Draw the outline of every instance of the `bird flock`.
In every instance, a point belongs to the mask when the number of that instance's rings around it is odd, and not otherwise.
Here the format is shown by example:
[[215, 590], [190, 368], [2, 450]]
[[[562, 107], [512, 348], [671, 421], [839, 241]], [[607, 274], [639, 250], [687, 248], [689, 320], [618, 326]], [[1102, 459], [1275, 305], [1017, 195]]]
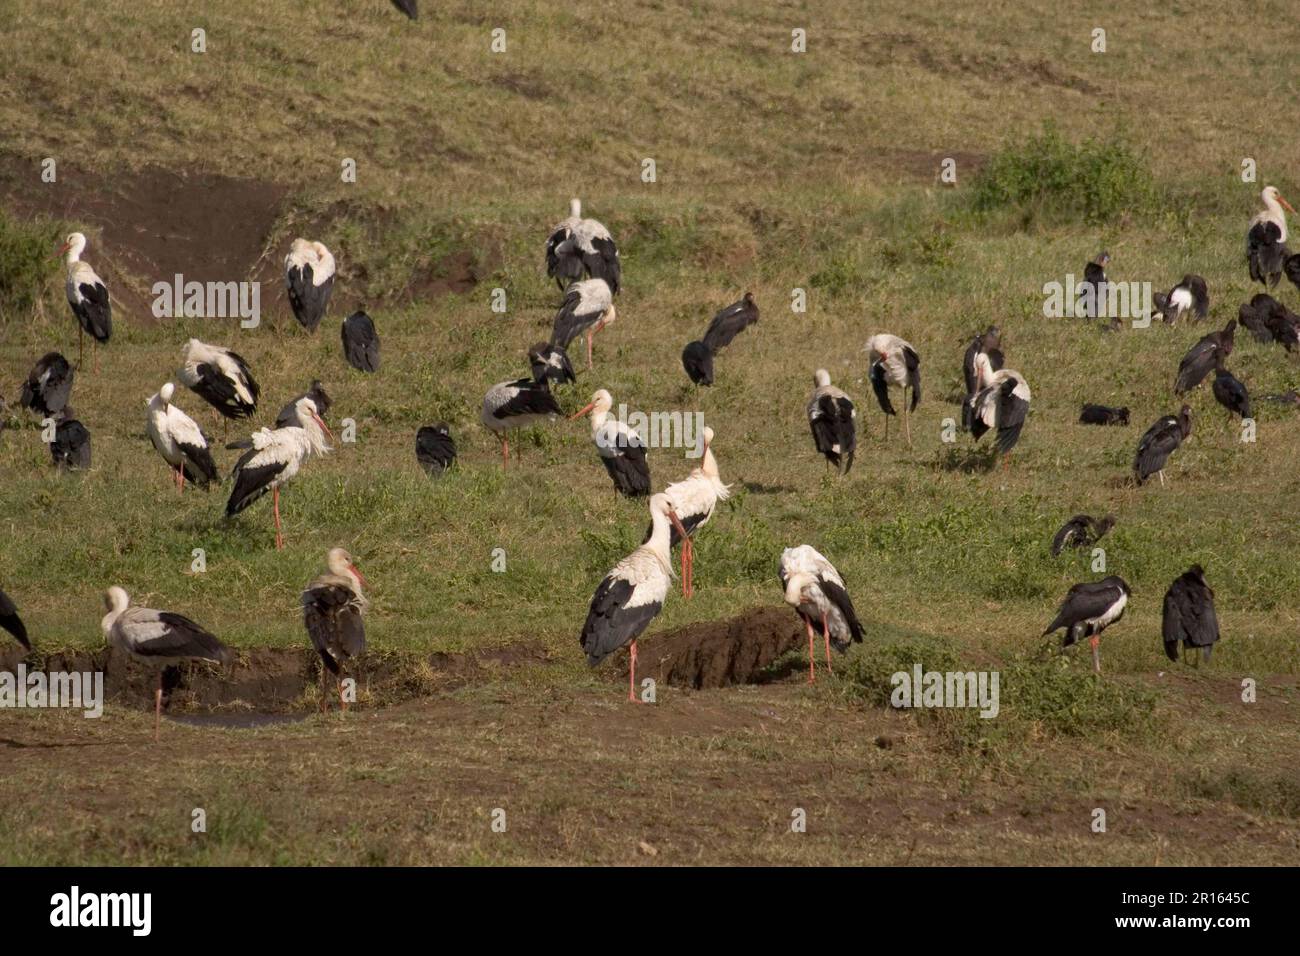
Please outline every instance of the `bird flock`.
[[[675, 580], [673, 553], [679, 548], [683, 598], [694, 595], [694, 539], [729, 495], [714, 454], [714, 428], [704, 427], [701, 461], [687, 476], [654, 492], [644, 436], [613, 414], [614, 397], [601, 387], [571, 419], [589, 417], [592, 442], [618, 496], [648, 499], [650, 523], [641, 545], [613, 566], [596, 587], [578, 641], [592, 666], [626, 646], [629, 653], [629, 701], [641, 701], [636, 692], [637, 640], [663, 608]], [[585, 335], [587, 371], [593, 369], [594, 337], [617, 321], [615, 300], [623, 287], [622, 265], [614, 236], [600, 221], [584, 217], [575, 197], [568, 217], [552, 228], [545, 242], [545, 270], [563, 294], [552, 323], [552, 336], [528, 350], [529, 375], [492, 385], [482, 397], [481, 423], [500, 441], [503, 468], [510, 464], [509, 433], [564, 415], [552, 389], [577, 382], [567, 349]], [[88, 240], [74, 231], [58, 250], [66, 264], [66, 296], [79, 328], [76, 366], [56, 351], [39, 358], [23, 385], [18, 404], [43, 418], [54, 462], [61, 468], [88, 468], [91, 438], [69, 405], [87, 334], [93, 338], [95, 362], [112, 335], [112, 301], [106, 284], [83, 258]], [[273, 424], [225, 446], [241, 453], [226, 479], [231, 487], [224, 514], [233, 518], [270, 492], [277, 550], [285, 547], [279, 493], [310, 461], [329, 454], [333, 437], [325, 419], [331, 403], [319, 380], [282, 407]], [[1032, 395], [1026, 376], [1006, 365], [1002, 332], [994, 325], [970, 338], [963, 356], [962, 428], [977, 442], [989, 431], [1005, 469], [1028, 421]], [[1182, 397], [1211, 379], [1212, 395], [1231, 417], [1252, 418], [1249, 390], [1226, 366], [1239, 324], [1260, 341], [1300, 349], [1300, 318], [1266, 292], [1255, 295], [1224, 328], [1199, 338], [1178, 364], [1173, 392]], [[784, 549], [777, 566], [782, 595], [805, 625], [809, 644], [809, 682], [816, 680], [817, 633], [829, 671], [832, 647], [842, 654], [865, 636], [844, 578], [826, 557], [807, 544]], [[109, 646], [160, 670], [155, 706], [155, 734], [162, 708], [162, 666], [182, 659], [228, 663], [233, 655], [216, 636], [182, 614], [133, 605], [125, 589], [111, 585], [104, 594], [103, 633]], [[365, 581], [348, 551], [337, 546], [326, 553], [325, 572], [307, 584], [300, 595], [305, 629], [326, 673], [339, 677], [365, 651]], [[182, 346], [175, 378], [227, 424], [253, 419], [262, 391], [248, 362], [232, 349], [191, 338]], [[166, 380], [146, 402], [145, 432], [183, 494], [186, 482], [205, 490], [223, 483], [209, 434], [176, 403], [176, 385]], [[888, 441], [889, 419], [901, 416], [905, 442], [912, 445], [911, 417], [922, 400], [921, 357], [912, 343], [882, 331], [867, 338], [868, 377]], [[1207, 662], [1219, 634], [1213, 595], [1198, 564], [1172, 582], [1163, 601], [1162, 643], [1171, 661], [1182, 653]], [[1095, 670], [1100, 673], [1099, 636], [1122, 618], [1132, 595], [1127, 582], [1113, 575], [1071, 587], [1043, 635], [1061, 631], [1064, 648], [1089, 638]], [[816, 452], [841, 476], [854, 464], [859, 416], [853, 399], [819, 367], [805, 411]], [[324, 243], [296, 238], [285, 257], [285, 284], [292, 313], [308, 334], [316, 333], [328, 312], [338, 264]], [[1300, 287], [1300, 256], [1288, 251], [1285, 211], [1295, 211], [1271, 185], [1246, 233], [1246, 257], [1250, 278], [1271, 290], [1284, 275]], [[717, 359], [760, 315], [752, 292], [717, 312], [702, 337], [685, 345], [680, 362], [693, 385], [708, 387], [715, 383]], [[1138, 442], [1132, 470], [1136, 486], [1156, 475], [1164, 485], [1166, 464], [1192, 431], [1191, 407], [1154, 421]], [[1210, 299], [1205, 279], [1189, 273], [1169, 291], [1152, 297], [1154, 310], [1168, 324], [1207, 319]], [[380, 371], [379, 338], [373, 318], [361, 310], [340, 323], [343, 355], [350, 366], [369, 375]], [[414, 453], [420, 466], [434, 479], [456, 465], [457, 446], [447, 424], [420, 427]], [[1096, 544], [1115, 524], [1114, 517], [1071, 516], [1050, 542], [1051, 555]], [[1084, 317], [1105, 317], [1108, 253], [1087, 264], [1079, 292]], [[1130, 423], [1129, 408], [1086, 403], [1079, 423], [1123, 427]], [[32, 642], [14, 601], [0, 590], [0, 624], [28, 651]], [[1300, 405], [1292, 392], [1266, 399]], [[415, 17], [415, 3], [396, 4]]]

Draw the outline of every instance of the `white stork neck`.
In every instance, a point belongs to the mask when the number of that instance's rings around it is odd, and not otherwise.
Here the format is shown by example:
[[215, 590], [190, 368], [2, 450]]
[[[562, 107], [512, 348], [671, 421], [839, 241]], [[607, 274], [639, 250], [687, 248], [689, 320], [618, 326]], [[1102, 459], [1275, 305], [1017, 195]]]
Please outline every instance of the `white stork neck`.
[[572, 198], [570, 202], [570, 214], [571, 218], [581, 218], [581, 201], [577, 198]]
[[644, 546], [654, 553], [660, 564], [666, 568], [670, 568], [670, 521], [666, 513], [658, 509], [651, 508], [652, 528], [651, 535]]

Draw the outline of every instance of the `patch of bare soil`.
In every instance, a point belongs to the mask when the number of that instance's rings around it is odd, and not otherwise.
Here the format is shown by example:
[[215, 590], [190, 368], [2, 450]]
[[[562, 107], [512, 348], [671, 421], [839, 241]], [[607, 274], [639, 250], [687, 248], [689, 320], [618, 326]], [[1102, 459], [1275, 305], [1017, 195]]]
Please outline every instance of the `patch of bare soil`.
[[[803, 634], [797, 617], [783, 608], [761, 607], [727, 620], [698, 623], [639, 643], [638, 674], [672, 686], [700, 689], [769, 682], [786, 675], [777, 668], [778, 661], [790, 651], [800, 647]], [[626, 653], [619, 656], [626, 666]]]

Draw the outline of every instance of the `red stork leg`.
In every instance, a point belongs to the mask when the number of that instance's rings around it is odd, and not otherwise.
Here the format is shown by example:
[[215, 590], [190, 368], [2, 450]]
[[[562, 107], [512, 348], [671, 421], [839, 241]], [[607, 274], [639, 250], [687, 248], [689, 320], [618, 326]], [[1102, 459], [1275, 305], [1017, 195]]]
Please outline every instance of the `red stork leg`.
[[637, 643], [635, 639], [631, 643], [630, 647], [629, 668], [629, 701], [636, 703], [641, 702], [635, 693], [635, 676], [637, 657]]
[[593, 367], [593, 363], [592, 359], [593, 355], [593, 342], [595, 331], [594, 329], [588, 331], [587, 336], [587, 369], [590, 371]]
[[509, 457], [508, 440], [504, 437], [501, 438], [502, 444], [503, 469], [508, 466]]
[[825, 650], [825, 656], [827, 669], [833, 676], [833, 670], [831, 664], [830, 647], [828, 621], [824, 613], [822, 619]]
[[278, 509], [279, 491], [278, 485], [273, 490], [273, 503], [274, 521], [276, 533], [276, 550], [283, 550], [283, 541], [281, 529], [281, 522]]
[[1090, 640], [1093, 660], [1094, 670], [1096, 674], [1100, 675], [1101, 671], [1099, 651], [1099, 636], [1093, 636]]
[[809, 676], [808, 683], [811, 684], [815, 682], [815, 655], [814, 634], [811, 621], [805, 617], [805, 622], [809, 644]]
[[162, 693], [163, 671], [159, 670], [159, 685], [156, 691], [155, 698], [156, 707], [155, 708], [155, 744], [159, 739], [160, 718]]

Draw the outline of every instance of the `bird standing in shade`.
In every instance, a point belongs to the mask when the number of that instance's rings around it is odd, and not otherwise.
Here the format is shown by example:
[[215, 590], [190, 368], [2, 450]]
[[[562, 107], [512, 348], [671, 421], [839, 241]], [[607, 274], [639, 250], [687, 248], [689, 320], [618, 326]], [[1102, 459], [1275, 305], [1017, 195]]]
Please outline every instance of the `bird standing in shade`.
[[1162, 623], [1162, 638], [1166, 655], [1172, 661], [1177, 662], [1180, 642], [1184, 653], [1191, 650], [1198, 667], [1201, 658], [1209, 662], [1213, 646], [1219, 640], [1219, 627], [1214, 602], [1214, 593], [1205, 582], [1203, 568], [1199, 565], [1192, 565], [1187, 572], [1175, 579], [1164, 596]]
[[1062, 647], [1071, 646], [1084, 636], [1090, 638], [1094, 671], [1100, 675], [1099, 636], [1107, 627], [1121, 619], [1130, 595], [1130, 589], [1121, 577], [1111, 575], [1097, 582], [1075, 584], [1069, 591], [1059, 608], [1056, 616], [1043, 633], [1044, 637], [1059, 629], [1064, 629]]
[[158, 667], [158, 685], [155, 695], [155, 742], [158, 738], [163, 690], [163, 672], [168, 664], [189, 660], [207, 660], [222, 664], [227, 663], [231, 656], [230, 651], [211, 633], [185, 616], [175, 613], [130, 605], [129, 595], [122, 587], [114, 586], [107, 589], [104, 599], [108, 613], [102, 619], [101, 628], [109, 645], [124, 652], [136, 660]]
[[832, 564], [811, 546], [803, 545], [783, 550], [778, 571], [785, 602], [793, 606], [805, 624], [809, 643], [809, 683], [815, 682], [815, 626], [821, 630], [824, 640], [826, 667], [831, 670], [830, 650], [832, 646], [841, 653], [846, 652], [851, 643], [863, 641], [863, 631], [842, 578]]
[[1170, 455], [1190, 436], [1192, 429], [1190, 406], [1184, 404], [1177, 416], [1165, 416], [1156, 421], [1140, 439], [1134, 463], [1134, 473], [1137, 484], [1141, 485], [1153, 474], [1158, 474], [1162, 488], [1165, 483], [1163, 470]]
[[[112, 333], [111, 306], [108, 290], [93, 268], [79, 259], [87, 244], [86, 237], [79, 231], [68, 235], [58, 255], [66, 254], [67, 277], [65, 287], [66, 296], [79, 325], [78, 367], [82, 365], [84, 334], [90, 334], [97, 344], [108, 343]], [[98, 351], [96, 347], [95, 356], [95, 370], [97, 371]]]
[[640, 702], [634, 691], [637, 656], [637, 639], [662, 608], [671, 584], [670, 526], [676, 526], [681, 536], [686, 537], [666, 495], [658, 494], [650, 499], [652, 530], [648, 540], [618, 563], [601, 582], [592, 599], [587, 617], [580, 635], [580, 643], [591, 666], [595, 666], [611, 653], [630, 643], [628, 700]]
[[315, 332], [326, 312], [333, 287], [336, 267], [335, 259], [329, 249], [319, 242], [295, 238], [285, 259], [286, 283], [290, 304], [296, 320], [310, 332]]
[[[902, 388], [906, 439], [910, 447], [910, 413], [915, 411], [921, 396], [921, 386], [919, 368], [919, 355], [910, 343], [894, 335], [879, 333], [869, 339], [864, 350], [869, 353], [871, 384], [879, 405], [886, 418], [884, 438], [888, 439], [888, 418], [897, 414], [890, 400], [889, 391], [890, 386]], [[908, 406], [908, 392], [910, 388], [912, 400]]]
[[817, 451], [842, 474], [847, 474], [852, 467], [856, 449], [856, 411], [852, 400], [841, 390], [831, 384], [829, 373], [824, 369], [817, 369], [814, 375], [814, 388], [807, 406], [807, 415]]
[[[341, 675], [344, 666], [365, 651], [366, 641], [363, 619], [369, 604], [362, 592], [365, 580], [349, 553], [340, 546], [327, 551], [326, 571], [310, 582], [301, 594], [305, 626], [313, 646], [322, 660], [322, 685], [327, 671], [339, 680], [340, 709], [346, 713], [347, 703], [342, 686]], [[321, 706], [325, 710], [325, 695], [322, 689]]]

